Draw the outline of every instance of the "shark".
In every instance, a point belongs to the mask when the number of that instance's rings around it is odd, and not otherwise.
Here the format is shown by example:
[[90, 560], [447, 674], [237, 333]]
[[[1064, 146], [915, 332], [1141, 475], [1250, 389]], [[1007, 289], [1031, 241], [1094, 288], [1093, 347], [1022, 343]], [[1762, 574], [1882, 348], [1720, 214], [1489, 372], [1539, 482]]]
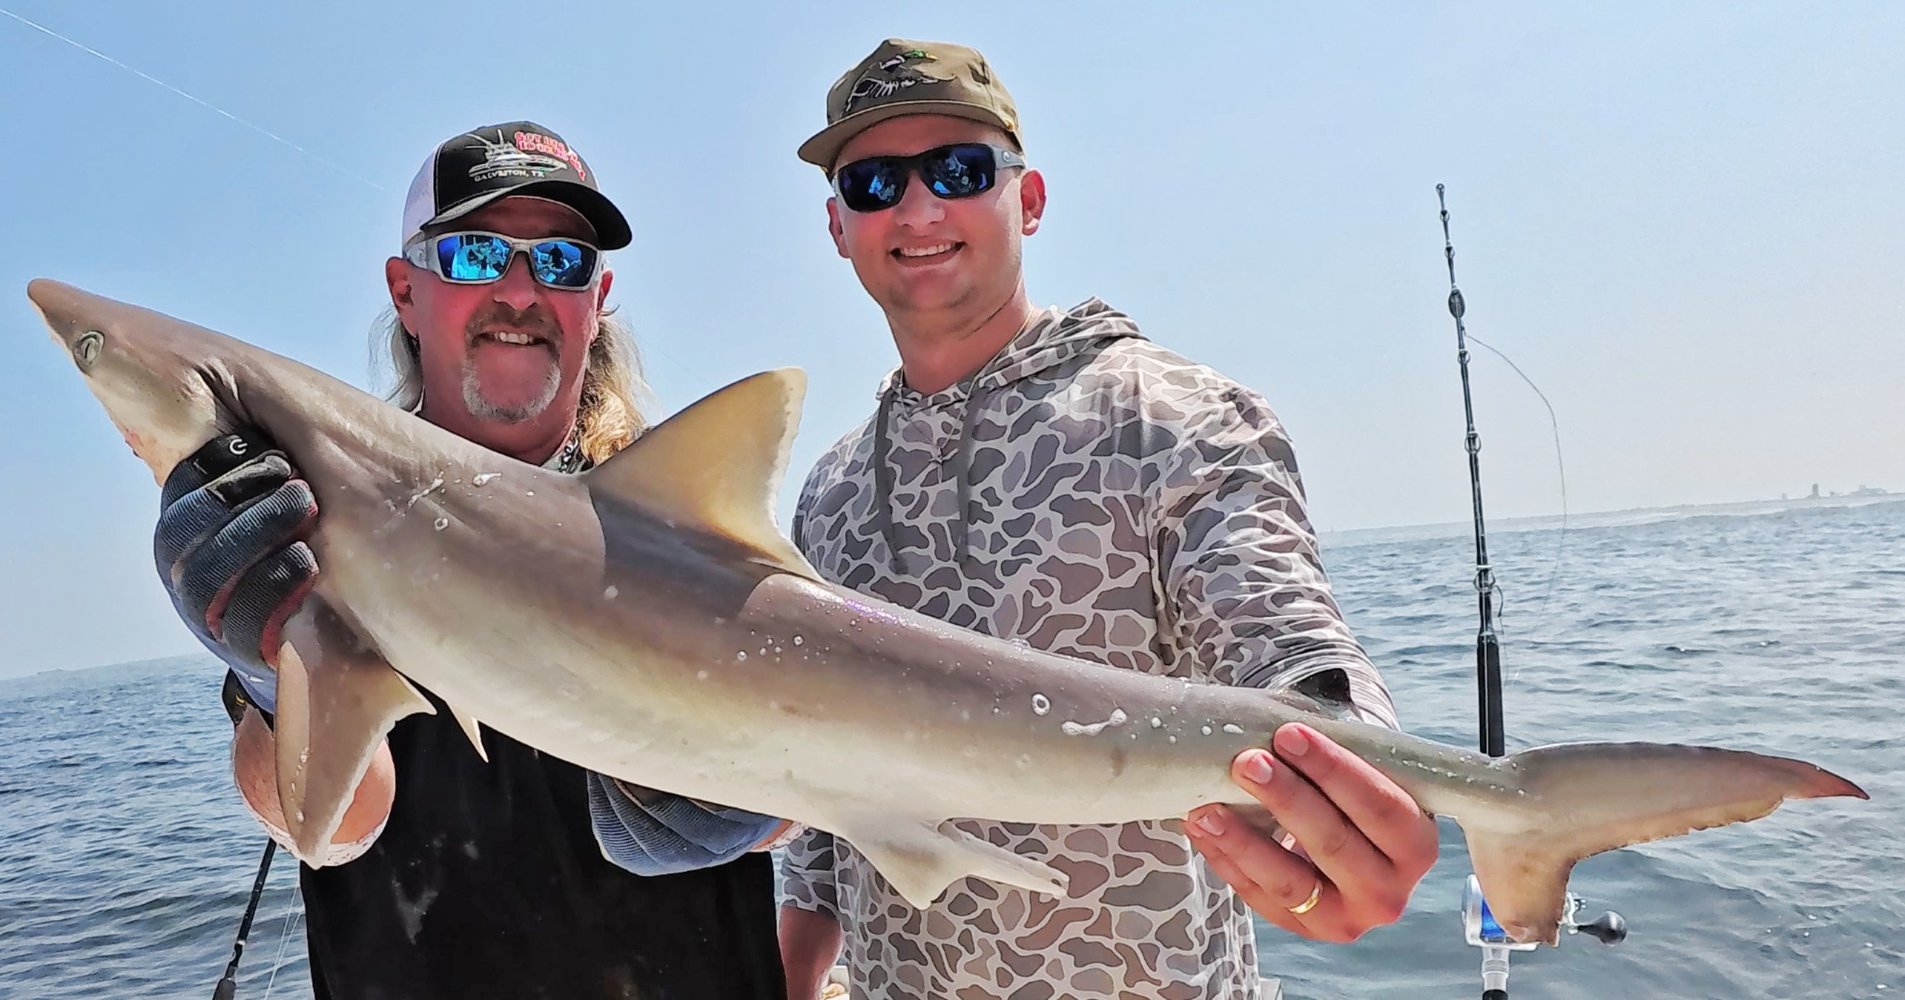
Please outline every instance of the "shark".
[[300, 860], [318, 865], [379, 742], [398, 719], [435, 710], [421, 688], [450, 708], [480, 755], [489, 729], [594, 771], [638, 785], [799, 821], [847, 840], [912, 905], [926, 909], [955, 880], [972, 876], [1037, 893], [1064, 894], [1064, 873], [960, 831], [957, 818], [1068, 825], [1179, 819], [1206, 803], [1226, 803], [1260, 824], [1268, 815], [1228, 776], [1231, 759], [1294, 721], [1316, 728], [1396, 782], [1428, 813], [1460, 825], [1476, 876], [1498, 922], [1517, 941], [1556, 944], [1573, 865], [1600, 852], [1764, 817], [1788, 799], [1868, 796], [1859, 786], [1808, 761], [1739, 749], [1644, 742], [1573, 742], [1534, 747], [1497, 758], [1357, 720], [1341, 668], [1322, 668], [1277, 692], [1189, 682], [1063, 657], [963, 629], [826, 581], [776, 525], [774, 511], [806, 384], [798, 368], [758, 372], [711, 393], [658, 424], [613, 458], [578, 476], [544, 470], [485, 449], [316, 369], [242, 340], [139, 306], [39, 278], [26, 291], [70, 365], [156, 480], [213, 437], [249, 425], [275, 439], [313, 488], [321, 513], [308, 540], [323, 570], [283, 632], [275, 723], [279, 798]]

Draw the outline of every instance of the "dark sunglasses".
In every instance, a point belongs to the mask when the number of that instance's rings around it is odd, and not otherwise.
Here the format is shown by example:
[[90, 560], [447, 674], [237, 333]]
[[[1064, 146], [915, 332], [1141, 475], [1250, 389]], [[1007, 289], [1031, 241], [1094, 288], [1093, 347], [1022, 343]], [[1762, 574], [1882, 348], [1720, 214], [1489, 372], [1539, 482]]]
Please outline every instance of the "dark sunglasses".
[[993, 188], [1000, 169], [1025, 166], [1025, 158], [1014, 150], [987, 143], [958, 143], [935, 148], [910, 156], [878, 156], [854, 161], [841, 166], [833, 176], [833, 185], [842, 202], [852, 211], [864, 213], [888, 209], [901, 202], [912, 174], [917, 173], [934, 195], [944, 200], [971, 197]]
[[597, 247], [569, 238], [523, 240], [496, 233], [469, 231], [444, 234], [412, 243], [404, 248], [404, 258], [418, 267], [428, 269], [446, 281], [463, 284], [485, 284], [501, 279], [517, 251], [525, 253], [536, 281], [546, 286], [568, 290], [589, 288], [600, 273], [602, 256]]

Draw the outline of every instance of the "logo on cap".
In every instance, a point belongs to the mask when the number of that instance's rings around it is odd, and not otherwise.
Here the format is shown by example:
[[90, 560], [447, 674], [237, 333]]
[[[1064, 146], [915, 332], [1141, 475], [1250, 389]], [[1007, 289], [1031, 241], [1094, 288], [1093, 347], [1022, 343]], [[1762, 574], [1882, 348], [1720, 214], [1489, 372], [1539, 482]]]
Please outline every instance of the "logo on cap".
[[921, 49], [912, 49], [893, 56], [872, 67], [857, 80], [846, 96], [840, 114], [844, 116], [852, 111], [856, 104], [869, 99], [884, 99], [907, 88], [923, 84], [952, 83], [951, 78], [932, 76], [915, 67], [913, 63], [934, 61], [936, 57]]
[[479, 184], [504, 176], [540, 177], [565, 169], [573, 170], [579, 179], [586, 179], [586, 173], [580, 158], [562, 141], [546, 135], [518, 130], [507, 141], [499, 128], [497, 141], [492, 141], [474, 133], [468, 133], [483, 148], [484, 160], [468, 169], [471, 181]]

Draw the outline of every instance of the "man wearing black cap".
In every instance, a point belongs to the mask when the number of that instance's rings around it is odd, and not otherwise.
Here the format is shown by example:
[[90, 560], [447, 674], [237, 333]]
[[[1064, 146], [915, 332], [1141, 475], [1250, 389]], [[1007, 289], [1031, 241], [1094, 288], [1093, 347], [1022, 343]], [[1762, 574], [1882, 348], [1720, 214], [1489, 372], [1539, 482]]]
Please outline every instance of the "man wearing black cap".
[[[785, 995], [775, 932], [770, 848], [794, 831], [778, 820], [624, 785], [537, 752], [492, 729], [481, 733], [488, 760], [479, 757], [448, 707], [432, 697], [437, 712], [398, 721], [355, 796], [326, 867], [300, 869], [316, 998], [775, 998]], [[629, 226], [583, 159], [559, 136], [532, 122], [474, 129], [440, 144], [427, 158], [405, 199], [399, 252], [384, 265], [393, 309], [384, 336], [396, 374], [393, 402], [463, 437], [528, 462], [575, 473], [612, 455], [642, 432], [639, 369], [626, 331], [603, 310], [613, 277], [602, 256], [631, 242]], [[214, 441], [170, 473], [155, 539], [159, 573], [187, 625], [232, 668], [225, 696], [233, 718], [265, 722], [238, 726], [233, 751], [235, 778], [248, 807], [279, 842], [288, 844], [278, 806], [271, 720], [279, 626], [300, 605], [320, 570], [303, 538], [319, 515], [310, 490], [272, 444], [245, 429]]]

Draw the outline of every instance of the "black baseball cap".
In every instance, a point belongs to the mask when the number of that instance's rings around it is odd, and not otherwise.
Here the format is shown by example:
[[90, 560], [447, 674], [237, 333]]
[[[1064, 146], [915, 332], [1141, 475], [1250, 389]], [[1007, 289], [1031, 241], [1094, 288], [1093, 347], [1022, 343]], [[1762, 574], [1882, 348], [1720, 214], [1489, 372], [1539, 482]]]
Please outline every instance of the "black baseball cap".
[[504, 196], [523, 195], [543, 198], [572, 207], [592, 225], [602, 250], [620, 249], [631, 243], [631, 230], [621, 211], [599, 190], [593, 170], [556, 132], [528, 120], [476, 128], [444, 141], [430, 153], [411, 184], [404, 207], [401, 245], [406, 245], [428, 227], [456, 219]]

